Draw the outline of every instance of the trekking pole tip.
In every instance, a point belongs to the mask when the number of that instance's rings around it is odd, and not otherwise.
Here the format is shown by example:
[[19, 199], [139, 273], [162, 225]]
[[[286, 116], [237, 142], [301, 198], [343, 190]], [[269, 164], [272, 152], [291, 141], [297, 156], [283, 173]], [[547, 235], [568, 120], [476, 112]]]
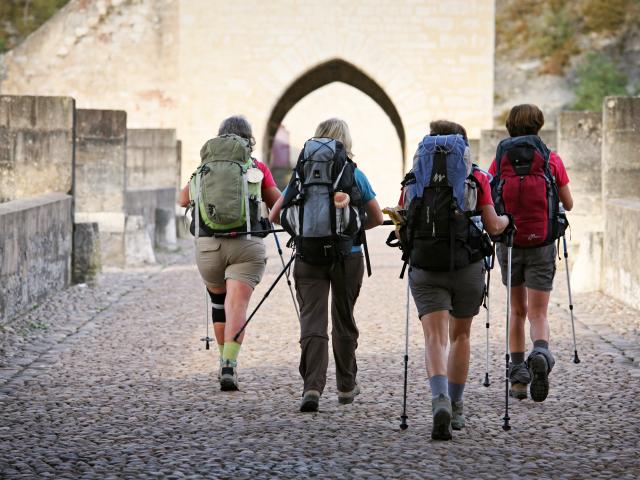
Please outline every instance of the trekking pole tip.
[[489, 387], [490, 385], [489, 374], [487, 373], [485, 373], [484, 381], [483, 382], [483, 386], [485, 387]]
[[574, 356], [573, 363], [575, 364], [579, 364], [581, 362], [578, 356], [578, 354], [577, 350], [574, 350]]
[[408, 427], [406, 420], [408, 419], [407, 415], [402, 415], [401, 418], [402, 420], [400, 425], [400, 429], [402, 430], [406, 430]]
[[502, 428], [504, 431], [508, 431], [511, 430], [511, 427], [509, 423], [510, 418], [507, 414], [505, 417], [503, 417], [504, 422]]

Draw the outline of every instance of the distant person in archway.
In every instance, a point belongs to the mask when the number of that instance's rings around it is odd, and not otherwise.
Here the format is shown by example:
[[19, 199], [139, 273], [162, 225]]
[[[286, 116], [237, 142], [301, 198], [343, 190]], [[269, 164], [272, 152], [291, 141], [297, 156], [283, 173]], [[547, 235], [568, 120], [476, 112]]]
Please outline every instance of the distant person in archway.
[[[357, 365], [355, 353], [359, 334], [353, 313], [364, 275], [364, 265], [362, 249], [362, 230], [382, 225], [383, 217], [373, 189], [363, 172], [352, 163], [352, 141], [347, 122], [333, 118], [319, 124], [314, 137], [306, 143], [303, 151], [307, 167], [300, 169], [308, 175], [296, 182], [296, 175], [270, 213], [270, 221], [285, 224], [288, 219], [294, 223], [298, 214], [289, 215], [290, 200], [303, 202], [303, 216], [313, 222], [301, 220], [296, 229], [302, 238], [307, 228], [318, 229], [326, 216], [326, 223], [349, 223], [344, 212], [349, 208], [358, 208], [361, 222], [352, 238], [344, 231], [344, 245], [322, 243], [323, 239], [296, 239], [297, 253], [293, 272], [300, 309], [301, 333], [300, 337], [301, 355], [299, 370], [304, 382], [300, 412], [314, 412], [318, 410], [319, 400], [325, 387], [328, 362], [328, 298], [331, 291], [332, 346], [336, 367], [336, 378], [339, 404], [350, 404], [361, 391], [357, 379]], [[342, 165], [340, 172], [330, 172], [323, 165]], [[294, 200], [297, 191], [304, 194]], [[283, 219], [279, 217], [284, 207]], [[320, 244], [316, 254], [315, 244]], [[331, 220], [331, 214], [339, 216]]]
[[[264, 274], [266, 261], [265, 248], [261, 237], [240, 235], [235, 238], [216, 236], [216, 233], [241, 232], [263, 230], [258, 221], [260, 211], [259, 198], [271, 208], [280, 196], [280, 192], [267, 166], [250, 155], [255, 142], [249, 122], [242, 116], [233, 116], [224, 120], [219, 128], [218, 137], [208, 141], [201, 150], [202, 164], [179, 194], [179, 204], [184, 207], [195, 203], [198, 173], [206, 162], [208, 170], [200, 177], [201, 188], [207, 188], [205, 199], [210, 203], [200, 205], [196, 259], [197, 266], [212, 302], [212, 319], [220, 356], [219, 379], [222, 391], [238, 390], [237, 361], [244, 333], [234, 342], [234, 337], [244, 324], [250, 298], [256, 285], [260, 282]], [[222, 225], [230, 215], [221, 209], [229, 207], [229, 211], [245, 211], [240, 202], [245, 202], [244, 195], [235, 197], [228, 189], [220, 189], [221, 184], [238, 184], [237, 191], [242, 191], [242, 170], [247, 172], [248, 188], [251, 195], [250, 214], [234, 224]], [[191, 233], [195, 235], [195, 214], [191, 224]], [[224, 181], [213, 181], [213, 176]], [[238, 168], [229, 168], [234, 162]]]
[[[549, 347], [550, 334], [547, 311], [555, 274], [556, 240], [564, 232], [554, 231], [562, 220], [548, 213], [555, 208], [552, 203], [560, 201], [567, 212], [573, 208], [573, 199], [568, 185], [569, 179], [562, 161], [558, 154], [549, 150], [538, 135], [544, 123], [543, 113], [536, 105], [525, 104], [512, 107], [506, 121], [506, 126], [511, 138], [501, 141], [489, 171], [495, 177], [492, 183], [496, 205], [506, 212], [512, 214], [517, 228], [512, 255], [511, 288], [511, 317], [509, 337], [510, 355], [510, 395], [521, 400], [527, 398], [527, 387], [530, 382], [531, 399], [540, 403], [546, 399], [549, 389], [548, 376], [555, 362]], [[496, 253], [501, 267], [503, 284], [507, 286], [507, 248], [499, 243]], [[530, 335], [534, 346], [525, 362], [525, 342], [524, 325], [528, 317], [530, 325]]]
[[[484, 229], [492, 235], [501, 234], [510, 224], [508, 216], [498, 216], [495, 211], [488, 176], [471, 162], [466, 131], [462, 125], [444, 119], [430, 123], [430, 134], [423, 139], [414, 158], [413, 168], [406, 178], [400, 203], [409, 213], [400, 235], [409, 263], [409, 284], [423, 329], [425, 341], [425, 362], [431, 390], [433, 422], [431, 437], [435, 440], [448, 440], [452, 438], [452, 429], [459, 430], [464, 428], [463, 397], [470, 362], [470, 330], [473, 318], [478, 314], [484, 296], [485, 276], [485, 257], [492, 252], [483, 239], [482, 232], [468, 214], [479, 212]], [[451, 207], [452, 200], [457, 205], [454, 211]], [[440, 154], [441, 149], [447, 152], [444, 156]]]

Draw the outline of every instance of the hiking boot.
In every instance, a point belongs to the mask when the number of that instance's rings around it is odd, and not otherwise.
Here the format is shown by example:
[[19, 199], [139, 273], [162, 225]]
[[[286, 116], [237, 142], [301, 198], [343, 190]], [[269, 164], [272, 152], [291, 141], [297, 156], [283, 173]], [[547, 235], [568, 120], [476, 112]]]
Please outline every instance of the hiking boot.
[[352, 390], [348, 392], [338, 392], [338, 402], [343, 405], [350, 404], [354, 401], [355, 396], [360, 394], [361, 392], [359, 385], [356, 384]]
[[549, 390], [549, 383], [548, 376], [549, 370], [547, 361], [544, 355], [540, 353], [532, 353], [528, 360], [529, 369], [531, 373], [532, 379], [530, 387], [530, 394], [532, 399], [536, 402], [542, 402], [547, 398]]
[[309, 390], [304, 393], [300, 406], [300, 412], [317, 412], [319, 405], [320, 392], [316, 390]]
[[451, 426], [453, 430], [460, 430], [465, 427], [465, 418], [463, 412], [463, 401], [461, 400], [457, 402], [451, 402], [452, 410]]
[[433, 424], [431, 436], [432, 440], [450, 440], [452, 437], [452, 432], [451, 427], [452, 407], [450, 399], [445, 394], [441, 394], [432, 400]]
[[220, 372], [220, 385], [222, 391], [237, 391], [238, 389], [237, 370], [236, 372], [237, 362], [232, 361], [228, 360], [221, 365]]
[[510, 388], [509, 393], [510, 396], [519, 400], [523, 400], [527, 398], [527, 385], [531, 382], [531, 377], [528, 369], [526, 363], [515, 364], [511, 363], [509, 369]]

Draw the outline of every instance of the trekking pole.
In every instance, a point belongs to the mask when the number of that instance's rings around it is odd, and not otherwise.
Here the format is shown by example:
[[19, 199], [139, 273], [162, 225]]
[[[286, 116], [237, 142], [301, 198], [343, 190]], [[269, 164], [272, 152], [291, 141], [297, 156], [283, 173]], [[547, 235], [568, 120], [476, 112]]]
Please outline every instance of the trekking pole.
[[568, 252], [566, 238], [563, 234], [563, 245], [564, 253], [565, 265], [567, 280], [567, 284], [569, 300], [569, 307], [571, 319], [572, 332], [573, 336], [574, 356], [573, 362], [576, 364], [580, 363], [580, 360], [578, 356], [576, 340], [575, 327], [573, 307], [569, 268], [568, 261]]
[[487, 273], [485, 289], [485, 297], [486, 319], [486, 370], [484, 379], [483, 386], [488, 387], [490, 386], [489, 373], [489, 339], [490, 317], [490, 298], [489, 294], [491, 270], [493, 266], [493, 256], [491, 262], [487, 267]]
[[235, 232], [219, 233], [215, 233], [213, 236], [217, 238], [236, 238], [240, 236], [260, 235], [262, 234], [267, 235], [270, 233], [285, 232], [285, 229], [271, 229], [267, 230], [261, 230], [245, 232]]
[[234, 337], [234, 340], [236, 343], [239, 337], [246, 328], [248, 324], [274, 288], [282, 277], [287, 271], [289, 267], [294, 260], [296, 256], [292, 256], [281, 272], [279, 273], [274, 282], [267, 291], [261, 300], [250, 315], [241, 328]]
[[[290, 274], [288, 271], [286, 274], [286, 279], [290, 292], [294, 307], [299, 321], [300, 321], [300, 315], [297, 304], [295, 296], [293, 292], [292, 284], [290, 278]], [[273, 233], [274, 236], [278, 252], [283, 268], [285, 267], [285, 262], [283, 256], [283, 252], [275, 229]]]
[[407, 280], [406, 312], [405, 333], [405, 343], [404, 366], [404, 381], [403, 404], [403, 408], [401, 418], [401, 422], [400, 426], [401, 430], [405, 430], [408, 428], [407, 421], [406, 407], [407, 399], [407, 388], [408, 366], [408, 346], [409, 324], [410, 289], [409, 283]]
[[503, 418], [504, 423], [502, 427], [504, 431], [509, 431], [511, 428], [509, 422], [510, 419], [508, 411], [509, 397], [509, 363], [510, 359], [509, 340], [509, 333], [510, 321], [511, 307], [510, 303], [511, 299], [511, 281], [512, 259], [513, 237], [515, 232], [511, 231], [506, 234], [507, 256], [507, 293], [506, 316], [506, 342], [505, 365], [505, 414]]
[[210, 341], [214, 340], [214, 338], [209, 337], [209, 333], [208, 329], [209, 323], [209, 313], [208, 292], [206, 288], [205, 289], [205, 318], [206, 332], [206, 336], [200, 339], [205, 342], [205, 349], [208, 350], [210, 349]]

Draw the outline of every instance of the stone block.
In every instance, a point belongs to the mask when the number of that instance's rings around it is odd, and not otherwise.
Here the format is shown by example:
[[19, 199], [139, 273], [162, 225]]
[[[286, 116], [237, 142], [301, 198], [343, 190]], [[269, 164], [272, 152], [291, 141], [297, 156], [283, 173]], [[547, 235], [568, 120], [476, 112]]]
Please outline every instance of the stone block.
[[469, 139], [468, 141], [471, 154], [471, 158], [472, 162], [478, 165], [479, 165], [480, 151], [479, 153], [480, 145], [480, 139]]
[[127, 189], [177, 187], [179, 180], [179, 165], [178, 144], [176, 138], [176, 133], [174, 129], [128, 129], [127, 134]]
[[72, 197], [61, 193], [51, 193], [33, 197], [11, 201], [0, 204], [0, 324], [14, 317], [34, 304], [43, 301], [51, 293], [64, 288], [69, 285], [71, 278], [71, 264], [73, 225], [72, 220]]
[[640, 263], [637, 259], [637, 250], [640, 243], [640, 198], [634, 198], [606, 200], [605, 207], [607, 213], [605, 217], [603, 266], [603, 292], [628, 304], [635, 308], [640, 310]]
[[600, 291], [602, 286], [603, 246], [603, 232], [592, 231], [585, 234], [580, 241], [578, 254], [571, 270], [571, 286], [574, 293], [584, 293]]
[[605, 202], [612, 198], [638, 197], [640, 185], [640, 97], [606, 97], [603, 106], [603, 134], [602, 157], [602, 193]]
[[35, 196], [50, 192], [71, 193], [74, 155], [74, 117], [75, 101], [68, 97], [22, 96], [0, 96], [0, 202]]
[[[483, 168], [488, 169], [492, 161], [495, 157], [496, 149], [498, 144], [501, 140], [509, 137], [507, 130], [506, 129], [497, 129], [481, 130], [478, 152], [478, 164]], [[556, 129], [544, 129], [540, 131], [540, 136], [542, 140], [550, 150], [555, 150], [557, 143]]]
[[139, 215], [143, 217], [148, 234], [156, 247], [173, 248], [176, 244], [176, 238], [177, 234], [176, 229], [175, 211], [176, 199], [176, 187], [170, 188], [149, 188], [143, 189], [127, 190], [126, 194], [125, 209], [127, 215]]
[[98, 222], [101, 240], [102, 260], [103, 266], [124, 266], [125, 261], [124, 240], [125, 217], [126, 147], [127, 132], [126, 127], [126, 112], [111, 110], [95, 110], [77, 109], [76, 139], [75, 198], [75, 223]]
[[147, 264], [155, 264], [156, 260], [153, 245], [153, 241], [148, 232], [144, 217], [140, 215], [130, 215], [126, 218], [125, 241], [125, 262], [126, 266], [137, 266]]
[[74, 225], [73, 256], [73, 267], [72, 278], [74, 283], [88, 283], [94, 281], [101, 270], [101, 251], [99, 226], [97, 222], [91, 223], [78, 223]]

